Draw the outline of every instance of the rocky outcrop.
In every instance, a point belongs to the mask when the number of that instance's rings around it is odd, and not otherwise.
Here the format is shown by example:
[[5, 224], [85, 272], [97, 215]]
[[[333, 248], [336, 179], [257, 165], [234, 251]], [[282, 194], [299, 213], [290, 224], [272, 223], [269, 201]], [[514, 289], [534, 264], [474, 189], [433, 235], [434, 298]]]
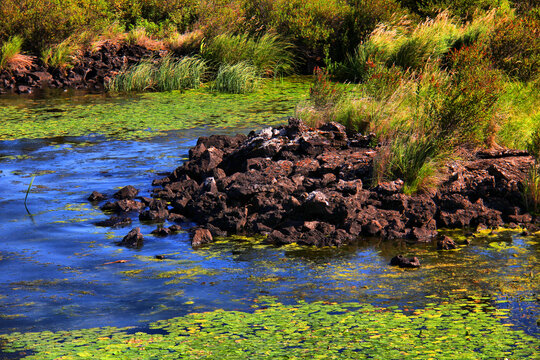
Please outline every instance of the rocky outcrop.
[[105, 42], [99, 49], [92, 51], [87, 51], [79, 57], [77, 63], [71, 67], [58, 68], [46, 65], [40, 60], [35, 60], [30, 68], [15, 70], [4, 70], [0, 72], [0, 93], [11, 92], [20, 93], [30, 93], [37, 89], [44, 87], [55, 88], [88, 89], [102, 89], [114, 75], [124, 68], [137, 63], [143, 58], [158, 55], [158, 53], [136, 45], [118, 44], [111, 42]]
[[[310, 129], [297, 119], [290, 119], [288, 126], [269, 128], [247, 135], [201, 137], [189, 153], [189, 160], [166, 177], [154, 181], [153, 199], [142, 198], [140, 204], [149, 209], [140, 213], [141, 219], [153, 221], [195, 222], [198, 226], [192, 242], [196, 246], [212, 241], [213, 237], [231, 234], [266, 234], [268, 242], [276, 244], [298, 243], [319, 246], [332, 246], [346, 244], [361, 236], [373, 236], [388, 239], [406, 239], [413, 242], [430, 241], [436, 236], [438, 228], [496, 227], [505, 224], [531, 224], [535, 219], [523, 209], [520, 188], [533, 159], [524, 152], [506, 152], [499, 154], [480, 153], [458, 161], [452, 161], [441, 175], [442, 183], [437, 191], [411, 196], [403, 194], [403, 182], [399, 180], [372, 185], [373, 162], [378, 149], [369, 147], [372, 138], [356, 134], [348, 134], [343, 126], [335, 123], [324, 124], [320, 129]], [[137, 200], [120, 200], [104, 206], [114, 211], [137, 210]], [[452, 248], [452, 244], [447, 241], [441, 244], [441, 248]]]

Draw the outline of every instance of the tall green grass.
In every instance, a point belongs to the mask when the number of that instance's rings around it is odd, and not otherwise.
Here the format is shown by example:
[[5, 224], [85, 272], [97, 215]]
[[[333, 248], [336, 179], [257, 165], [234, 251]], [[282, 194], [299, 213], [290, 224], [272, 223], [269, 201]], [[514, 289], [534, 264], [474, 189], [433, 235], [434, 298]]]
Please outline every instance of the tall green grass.
[[260, 81], [260, 77], [256, 68], [248, 63], [244, 62], [240, 62], [232, 65], [227, 64], [221, 65], [217, 73], [214, 85], [215, 89], [222, 92], [242, 94], [252, 92], [256, 89]]
[[76, 62], [77, 54], [80, 50], [79, 44], [72, 41], [73, 40], [69, 38], [55, 46], [51, 46], [42, 51], [41, 58], [43, 62], [46, 66], [50, 66], [58, 68], [71, 67]]
[[155, 91], [164, 91], [181, 90], [200, 87], [207, 70], [206, 62], [200, 58], [185, 57], [179, 60], [167, 56], [159, 60], [151, 59], [145, 60], [135, 65], [120, 73], [109, 82], [108, 89], [112, 91], [122, 92], [154, 90]]
[[23, 42], [23, 38], [19, 36], [13, 36], [3, 44], [0, 50], [0, 69], [6, 69], [11, 61], [18, 55], [20, 54]]
[[265, 34], [259, 37], [252, 37], [247, 34], [234, 35], [228, 34], [223, 34], [217, 36], [202, 48], [202, 56], [216, 66], [220, 64], [226, 64], [231, 65], [243, 62], [248, 63], [254, 67], [262, 75], [278, 75], [291, 73], [294, 69], [294, 63], [293, 48], [291, 44], [281, 39], [279, 36], [271, 34]]

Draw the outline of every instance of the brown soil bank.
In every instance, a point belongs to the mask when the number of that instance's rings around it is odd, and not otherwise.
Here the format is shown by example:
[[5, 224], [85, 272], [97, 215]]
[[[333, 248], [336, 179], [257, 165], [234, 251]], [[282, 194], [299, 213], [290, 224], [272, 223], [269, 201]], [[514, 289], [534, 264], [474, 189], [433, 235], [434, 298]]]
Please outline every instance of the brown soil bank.
[[430, 241], [436, 234], [437, 228], [497, 227], [505, 224], [531, 226], [535, 219], [524, 210], [520, 188], [533, 159], [524, 151], [478, 152], [466, 160], [454, 161], [447, 165], [441, 186], [434, 193], [409, 196], [402, 193], [402, 180], [370, 186], [376, 149], [368, 147], [370, 139], [360, 135], [348, 136], [343, 126], [331, 122], [318, 129], [309, 129], [297, 119], [290, 119], [288, 126], [267, 129], [249, 135], [201, 137], [195, 147], [190, 150], [189, 160], [165, 178], [154, 181], [153, 201], [149, 202], [150, 210], [141, 213], [141, 218], [159, 220], [167, 217], [174, 221], [194, 221], [199, 226], [194, 232], [193, 245], [211, 241], [212, 236], [231, 234], [268, 234], [267, 241], [276, 244], [295, 242], [317, 246], [340, 245], [353, 241], [359, 236], [377, 236], [388, 239], [409, 239], [413, 241]]
[[35, 61], [30, 68], [21, 70], [6, 70], [0, 71], [0, 93], [13, 92], [20, 94], [25, 93], [30, 93], [37, 89], [45, 87], [56, 88], [85, 89], [103, 89], [106, 83], [115, 75], [124, 68], [137, 63], [143, 58], [152, 56], [158, 53], [136, 45], [120, 44], [105, 42], [100, 48], [94, 51], [87, 51], [79, 57], [77, 63], [71, 67], [58, 68], [44, 65], [41, 60]]

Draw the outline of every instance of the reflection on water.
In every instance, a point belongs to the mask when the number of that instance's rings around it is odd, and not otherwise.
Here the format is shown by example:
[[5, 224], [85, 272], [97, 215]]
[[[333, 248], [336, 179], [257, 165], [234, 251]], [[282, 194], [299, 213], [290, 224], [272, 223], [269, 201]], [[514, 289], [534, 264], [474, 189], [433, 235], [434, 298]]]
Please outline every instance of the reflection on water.
[[[149, 196], [152, 180], [177, 167], [187, 155], [199, 136], [227, 132], [246, 132], [255, 127], [250, 123], [227, 128], [216, 119], [216, 126], [193, 127], [152, 136], [141, 140], [114, 140], [102, 135], [7, 141], [0, 142], [0, 321], [0, 332], [73, 329], [100, 326], [144, 326], [150, 321], [178, 316], [191, 312], [219, 309], [248, 311], [260, 296], [274, 296], [287, 305], [302, 300], [356, 301], [413, 308], [453, 298], [475, 298], [511, 310], [511, 323], [531, 334], [538, 334], [537, 319], [540, 313], [538, 255], [540, 236], [524, 236], [517, 232], [485, 232], [477, 235], [470, 246], [447, 252], [436, 251], [431, 243], [415, 246], [366, 240], [347, 247], [316, 249], [291, 245], [278, 248], [264, 245], [257, 239], [240, 237], [225, 239], [196, 250], [191, 248], [187, 231], [160, 239], [149, 234], [157, 225], [140, 224], [136, 214], [132, 214], [132, 227], [113, 229], [98, 227], [93, 224], [108, 217], [85, 199], [93, 189], [111, 195], [120, 187], [130, 184], [141, 189], [141, 196]], [[389, 259], [397, 253], [414, 254], [420, 258], [423, 266], [418, 270], [402, 270], [388, 266]], [[134, 226], [140, 226], [145, 238], [144, 246], [137, 250], [119, 247], [115, 244]], [[33, 175], [37, 175], [28, 198], [29, 217], [23, 205], [25, 194]], [[66, 114], [71, 106], [55, 105], [49, 114]], [[258, 128], [268, 125], [260, 120]], [[163, 260], [156, 259], [156, 255], [165, 255]]]

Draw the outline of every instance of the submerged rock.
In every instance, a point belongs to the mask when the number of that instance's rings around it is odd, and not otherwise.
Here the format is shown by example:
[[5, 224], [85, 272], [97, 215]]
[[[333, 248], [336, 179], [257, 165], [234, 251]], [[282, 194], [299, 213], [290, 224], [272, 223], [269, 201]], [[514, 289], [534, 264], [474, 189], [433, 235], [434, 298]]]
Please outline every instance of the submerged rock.
[[420, 262], [418, 258], [417, 257], [407, 258], [404, 256], [400, 254], [401, 255], [397, 255], [391, 259], [390, 264], [392, 266], [398, 266], [401, 268], [419, 268], [420, 266]]
[[440, 250], [449, 250], [456, 249], [457, 247], [457, 245], [453, 239], [448, 236], [444, 236], [440, 238], [437, 243], [437, 249]]

